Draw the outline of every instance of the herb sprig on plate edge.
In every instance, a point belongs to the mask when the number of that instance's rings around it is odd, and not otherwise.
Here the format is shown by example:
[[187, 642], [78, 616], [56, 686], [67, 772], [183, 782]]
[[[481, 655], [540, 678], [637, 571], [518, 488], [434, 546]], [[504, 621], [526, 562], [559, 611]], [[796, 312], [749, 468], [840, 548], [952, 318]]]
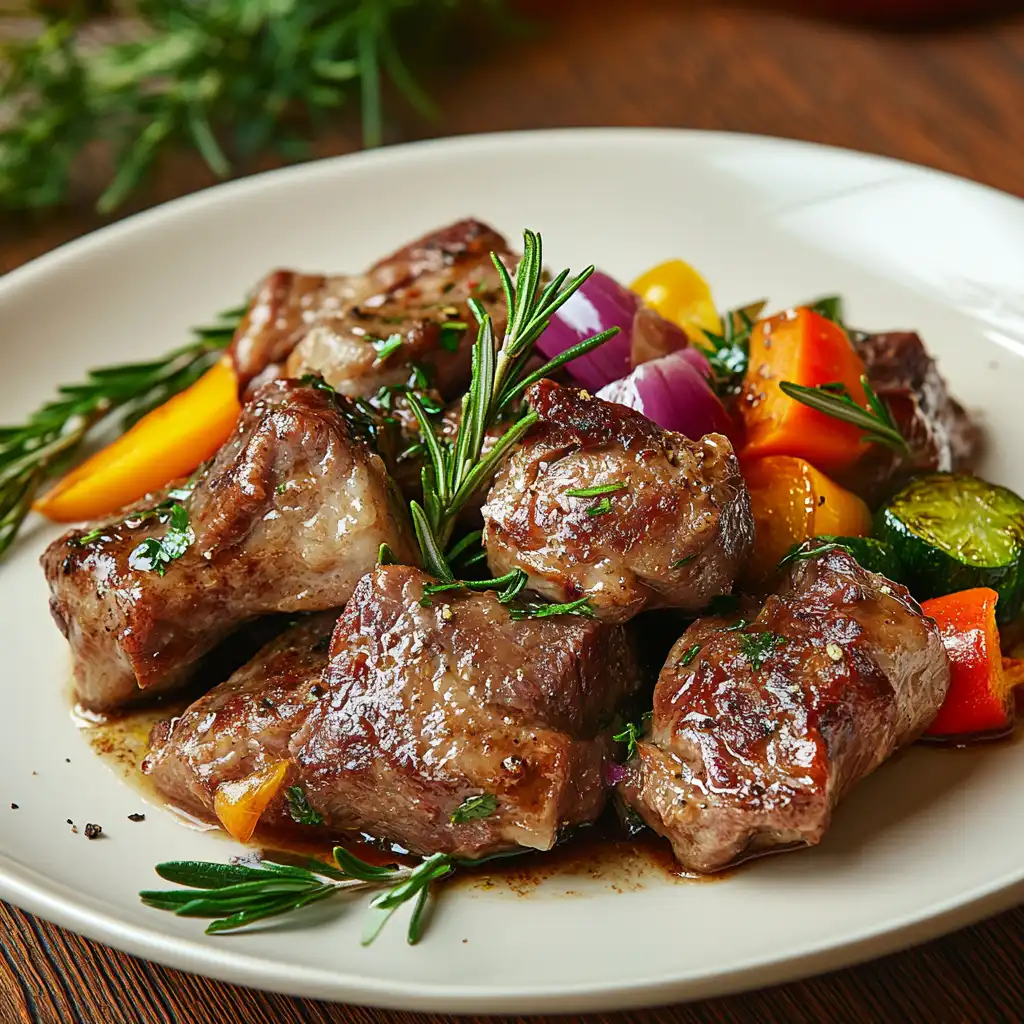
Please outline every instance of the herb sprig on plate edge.
[[39, 408], [21, 425], [0, 427], [0, 556], [11, 546], [43, 482], [67, 468], [87, 438], [118, 412], [125, 429], [147, 413], [196, 381], [219, 357], [230, 342], [245, 309], [241, 307], [223, 311], [211, 326], [194, 328], [192, 342], [157, 359], [144, 362], [113, 365], [89, 371], [83, 383], [60, 386], [56, 397]]

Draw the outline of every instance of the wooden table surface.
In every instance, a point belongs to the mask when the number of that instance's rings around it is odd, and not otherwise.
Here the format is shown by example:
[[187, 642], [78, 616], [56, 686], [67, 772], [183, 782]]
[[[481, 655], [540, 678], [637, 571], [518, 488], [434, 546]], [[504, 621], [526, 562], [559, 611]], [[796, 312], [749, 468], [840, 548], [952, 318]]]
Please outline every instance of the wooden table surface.
[[[445, 112], [437, 124], [424, 125], [398, 111], [390, 128], [392, 140], [478, 131], [573, 125], [652, 125], [734, 130], [807, 139], [899, 157], [954, 172], [1017, 194], [1024, 191], [1024, 13], [939, 31], [897, 33], [769, 11], [764, 5], [740, 10], [714, 4], [638, 0], [609, 4], [547, 1], [536, 8], [555, 8], [542, 32], [494, 51], [469, 66], [449, 67], [433, 86]], [[263, 994], [191, 976], [124, 955], [0, 904], [0, 1022], [42, 1024], [240, 1024], [387, 1021], [424, 1024], [446, 1017], [375, 1011]], [[927, 945], [852, 969], [768, 990], [658, 1010], [589, 1018], [604, 1021], [736, 1022], [740, 1024], [897, 1021], [1007, 1021], [1024, 1019], [1024, 914], [1024, 907]], [[95, 217], [82, 209], [36, 220], [6, 218], [0, 225], [0, 273], [98, 225]], [[147, 201], [157, 201], [210, 183], [196, 163], [185, 159], [167, 165]], [[349, 124], [321, 146], [324, 153], [353, 149], [357, 131]]]

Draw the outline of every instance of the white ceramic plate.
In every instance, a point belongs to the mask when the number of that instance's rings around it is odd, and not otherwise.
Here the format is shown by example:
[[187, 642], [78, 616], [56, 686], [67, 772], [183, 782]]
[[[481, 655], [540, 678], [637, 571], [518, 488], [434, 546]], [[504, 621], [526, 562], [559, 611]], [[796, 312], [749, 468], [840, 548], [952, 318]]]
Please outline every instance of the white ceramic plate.
[[[900, 163], [790, 142], [702, 133], [605, 130], [491, 136], [398, 147], [260, 176], [185, 198], [74, 243], [0, 280], [0, 331], [4, 355], [0, 419], [13, 422], [91, 365], [156, 355], [181, 342], [188, 327], [236, 301], [271, 266], [356, 270], [419, 233], [469, 213], [493, 222], [514, 240], [524, 225], [543, 231], [549, 264], [577, 268], [592, 261], [625, 280], [657, 261], [679, 255], [701, 267], [724, 307], [767, 295], [778, 305], [841, 290], [853, 323], [871, 328], [920, 328], [960, 397], [983, 417], [992, 441], [984, 472], [1024, 492], [1019, 427], [1024, 370], [1024, 203], [984, 188]], [[151, 865], [164, 858], [225, 859], [233, 850], [223, 839], [187, 830], [155, 806], [141, 825], [126, 821], [141, 797], [94, 754], [68, 715], [68, 651], [48, 617], [46, 586], [35, 561], [54, 529], [33, 523], [0, 571], [0, 614], [5, 642], [0, 723], [0, 896], [65, 926], [142, 956], [240, 983], [317, 997], [441, 1011], [581, 1011], [704, 996], [838, 966], [935, 935], [1012, 903], [1024, 882], [1024, 745], [1011, 743], [965, 753], [915, 749], [866, 780], [840, 809], [833, 829], [818, 849], [761, 861], [716, 884], [674, 883], [653, 873], [628, 892], [610, 878], [554, 877], [524, 899], [504, 890], [457, 889], [440, 900], [424, 942], [411, 949], [395, 924], [368, 950], [358, 944], [362, 903], [260, 933], [206, 938], [200, 923], [144, 908], [135, 892], [156, 882]], [[109, 837], [89, 843], [64, 822], [101, 822]]]

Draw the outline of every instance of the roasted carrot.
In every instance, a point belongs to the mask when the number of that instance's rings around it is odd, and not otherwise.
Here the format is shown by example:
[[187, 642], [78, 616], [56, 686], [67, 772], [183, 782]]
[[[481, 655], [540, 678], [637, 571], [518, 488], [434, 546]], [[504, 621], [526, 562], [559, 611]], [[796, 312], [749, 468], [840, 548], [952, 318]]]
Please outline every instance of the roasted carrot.
[[240, 410], [236, 375], [230, 360], [224, 357], [191, 386], [142, 418], [123, 435], [87, 460], [36, 501], [34, 508], [48, 518], [63, 522], [73, 522], [99, 517], [115, 511], [189, 473], [218, 450], [234, 429]]
[[809, 387], [833, 383], [845, 385], [854, 401], [863, 406], [867, 402], [861, 379], [866, 367], [841, 326], [807, 308], [797, 308], [758, 322], [751, 334], [749, 359], [740, 406], [748, 434], [744, 454], [748, 458], [782, 455], [801, 457], [825, 472], [836, 472], [855, 463], [868, 447], [859, 428], [816, 411], [784, 394], [778, 386], [782, 380]]

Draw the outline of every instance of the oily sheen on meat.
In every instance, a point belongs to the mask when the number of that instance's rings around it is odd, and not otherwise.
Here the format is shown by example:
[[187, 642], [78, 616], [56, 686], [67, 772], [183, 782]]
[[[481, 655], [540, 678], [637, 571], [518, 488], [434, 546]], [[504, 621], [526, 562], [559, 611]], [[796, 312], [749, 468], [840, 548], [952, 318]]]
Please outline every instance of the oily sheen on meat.
[[82, 543], [91, 526], [71, 530], [48, 548], [41, 559], [50, 586], [52, 615], [71, 645], [79, 700], [90, 709], [112, 709], [148, 693], [169, 690], [186, 680], [200, 658], [244, 622], [274, 612], [314, 611], [340, 606], [348, 599], [358, 579], [376, 562], [379, 545], [387, 542], [399, 558], [411, 560], [416, 556], [406, 512], [381, 460], [345, 398], [293, 381], [277, 381], [266, 384], [244, 408], [237, 430], [196, 481], [191, 497], [183, 500], [195, 539], [164, 573], [132, 566], [132, 555], [145, 539], [164, 537], [168, 526], [157, 517], [132, 520], [130, 510], [107, 524], [97, 539]]
[[657, 682], [650, 734], [640, 745], [618, 789], [625, 800], [651, 827], [669, 839], [679, 863], [693, 871], [710, 872], [757, 854], [821, 841], [837, 802], [857, 783], [901, 747], [915, 740], [934, 718], [949, 686], [950, 670], [938, 628], [902, 586], [862, 568], [847, 551], [834, 550], [794, 564], [777, 593], [768, 598], [756, 619], [747, 626], [718, 618], [698, 619], [675, 644]]

